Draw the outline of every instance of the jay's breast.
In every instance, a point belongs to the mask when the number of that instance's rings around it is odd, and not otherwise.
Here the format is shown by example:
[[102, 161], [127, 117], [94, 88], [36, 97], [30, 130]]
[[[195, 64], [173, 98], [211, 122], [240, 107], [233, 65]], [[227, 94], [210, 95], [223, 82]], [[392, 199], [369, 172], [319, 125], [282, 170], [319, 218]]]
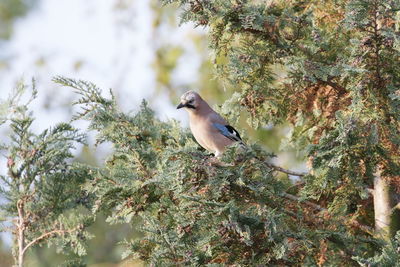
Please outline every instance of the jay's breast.
[[200, 122], [195, 124], [191, 122], [190, 127], [192, 132], [197, 142], [204, 148], [209, 151], [213, 153], [221, 151], [228, 145], [233, 142], [224, 136], [210, 123], [202, 122], [204, 123]]

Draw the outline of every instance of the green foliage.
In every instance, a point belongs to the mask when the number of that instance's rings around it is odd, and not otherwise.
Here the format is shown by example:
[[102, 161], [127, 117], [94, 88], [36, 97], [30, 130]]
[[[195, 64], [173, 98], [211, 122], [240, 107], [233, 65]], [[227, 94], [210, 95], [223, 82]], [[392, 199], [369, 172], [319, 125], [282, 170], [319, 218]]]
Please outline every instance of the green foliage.
[[399, 192], [398, 174], [400, 167], [399, 147], [400, 143], [400, 106], [399, 97], [400, 71], [398, 62], [399, 56], [399, 1], [370, 0], [300, 1], [236, 1], [194, 1], [174, 0], [163, 3], [176, 3], [183, 9], [182, 22], [193, 22], [198, 25], [205, 25], [209, 28], [210, 45], [215, 53], [214, 63], [220, 78], [226, 80], [236, 91], [226, 104], [229, 114], [238, 115], [244, 108], [250, 115], [249, 123], [254, 127], [265, 127], [266, 123], [279, 124], [289, 121], [292, 127], [283, 147], [306, 152], [307, 159], [310, 164], [312, 176], [305, 177], [304, 186], [301, 191], [301, 197], [316, 200], [338, 216], [349, 215], [369, 224], [373, 224], [373, 213], [369, 208], [373, 198], [367, 191], [373, 187], [374, 173], [379, 170], [395, 191]]
[[[219, 162], [199, 148], [188, 131], [182, 131], [177, 121], [160, 122], [144, 100], [136, 114], [120, 112], [111, 90], [108, 99], [97, 86], [90, 82], [57, 77], [55, 82], [75, 89], [80, 98], [75, 102], [83, 108], [73, 119], [89, 120], [90, 130], [97, 131], [97, 143], [111, 143], [114, 149], [102, 167], [96, 168], [70, 163], [72, 145], [83, 140], [83, 136], [68, 124], [62, 124], [36, 135], [30, 129], [33, 120], [24, 107], [17, 107], [15, 116], [2, 116], [3, 120], [11, 119], [12, 143], [7, 144], [9, 175], [2, 177], [5, 183], [4, 193], [8, 200], [4, 209], [8, 217], [19, 219], [22, 208], [27, 210], [28, 226], [25, 233], [27, 240], [32, 240], [49, 231], [69, 229], [65, 235], [52, 236], [51, 241], [63, 249], [70, 245], [80, 256], [83, 252], [84, 226], [101, 214], [106, 214], [108, 224], [128, 223], [140, 231], [141, 236], [123, 241], [126, 251], [123, 256], [137, 258], [154, 266], [199, 265], [220, 266], [229, 265], [252, 266], [256, 265], [333, 266], [365, 265], [390, 266], [397, 264], [399, 234], [389, 243], [374, 237], [374, 213], [371, 202], [380, 194], [370, 194], [375, 178], [385, 179], [393, 189], [399, 190], [400, 101], [399, 36], [399, 7], [397, 1], [372, 0], [284, 1], [167, 0], [161, 2], [178, 4], [182, 9], [182, 21], [208, 26], [214, 65], [218, 76], [235, 93], [220, 109], [226, 116], [238, 120], [244, 110], [250, 115], [247, 123], [256, 128], [263, 128], [268, 124], [290, 124], [291, 130], [286, 144], [300, 154], [305, 153], [311, 169], [308, 175], [298, 175], [301, 180], [297, 185], [279, 177], [276, 172], [286, 172], [266, 162], [272, 157], [257, 145], [229, 147]], [[177, 48], [159, 57], [159, 81], [170, 86], [168, 76], [162, 73], [162, 69], [173, 69], [181, 51]]]
[[[219, 77], [228, 81], [240, 93], [233, 96], [237, 109], [245, 108], [251, 114], [253, 125], [259, 127], [268, 122], [279, 123], [290, 120], [294, 126], [304, 129], [300, 133], [292, 136], [295, 140], [305, 138], [309, 142], [317, 142], [325, 130], [335, 128], [336, 111], [340, 110], [354, 112], [361, 116], [372, 116], [377, 121], [386, 116], [388, 120], [393, 120], [395, 126], [386, 123], [385, 128], [392, 127], [390, 139], [398, 139], [398, 121], [399, 107], [397, 86], [399, 79], [399, 67], [395, 58], [399, 57], [397, 32], [399, 27], [397, 20], [398, 6], [397, 1], [374, 1], [370, 0], [338, 1], [308, 1], [292, 3], [277, 0], [264, 3], [257, 1], [162, 1], [166, 3], [176, 2], [183, 8], [182, 22], [192, 21], [209, 27], [211, 47], [216, 51], [215, 65], [219, 72]], [[300, 142], [298, 148], [304, 148], [307, 142]], [[349, 104], [358, 101], [357, 105], [349, 106]]]
[[[90, 236], [83, 230], [92, 220], [85, 215], [87, 193], [82, 190], [81, 186], [90, 176], [86, 167], [77, 164], [73, 164], [69, 161], [73, 156], [71, 151], [76, 144], [84, 142], [85, 136], [69, 124], [61, 123], [36, 135], [31, 129], [34, 120], [26, 105], [13, 101], [23, 96], [24, 86], [22, 86], [8, 103], [14, 104], [9, 106], [13, 113], [7, 120], [11, 129], [10, 140], [2, 145], [7, 155], [7, 175], [1, 175], [1, 197], [6, 200], [2, 205], [2, 215], [6, 221], [13, 221], [11, 228], [5, 227], [2, 231], [11, 231], [14, 235], [14, 252], [15, 258], [26, 253], [27, 249], [35, 245], [47, 243], [56, 245], [60, 251], [73, 251], [79, 255], [85, 254], [83, 240]], [[35, 97], [37, 91], [34, 91], [33, 97], [28, 103]], [[16, 260], [19, 264], [22, 260]]]
[[[188, 265], [237, 264], [244, 265], [267, 264], [317, 264], [320, 252], [330, 263], [345, 263], [352, 257], [356, 248], [362, 251], [374, 240], [367, 235], [351, 236], [347, 231], [345, 218], [337, 218], [320, 225], [323, 215], [294, 201], [286, 194], [287, 184], [276, 179], [275, 172], [264, 163], [271, 156], [254, 144], [245, 148], [233, 146], [226, 151], [220, 163], [216, 165], [210, 157], [199, 149], [188, 132], [182, 132], [176, 121], [163, 122], [157, 119], [145, 101], [135, 115], [125, 114], [119, 111], [111, 95], [111, 101], [101, 96], [99, 89], [92, 83], [59, 77], [54, 80], [61, 84], [75, 88], [81, 97], [76, 103], [84, 105], [79, 117], [91, 121], [90, 128], [98, 132], [97, 141], [113, 143], [114, 150], [107, 160], [104, 168], [93, 169], [93, 180], [84, 187], [94, 198], [93, 216], [101, 212], [108, 215], [107, 221], [112, 224], [131, 223], [141, 231], [142, 236], [132, 240], [125, 240], [126, 251], [123, 256], [138, 258], [154, 265]], [[319, 250], [322, 241], [329, 252]], [[132, 219], [140, 217], [140, 226]]]
[[[89, 97], [80, 103], [100, 103], [82, 117], [91, 120], [93, 129], [99, 132], [99, 141], [113, 142], [115, 149], [104, 170], [98, 170], [99, 179], [87, 189], [99, 197], [93, 211], [104, 209], [111, 211], [109, 222], [130, 221], [136, 214], [142, 218], [144, 238], [133, 242], [127, 241], [129, 248], [126, 255], [134, 255], [156, 264], [266, 264], [343, 264], [356, 255], [367, 255], [380, 244], [373, 242], [369, 228], [356, 229], [354, 222], [358, 220], [372, 225], [373, 218], [369, 206], [373, 200], [367, 190], [373, 185], [374, 172], [379, 168], [395, 187], [399, 166], [398, 147], [399, 134], [398, 69], [397, 2], [372, 0], [287, 2], [283, 1], [162, 1], [166, 3], [178, 3], [183, 10], [182, 21], [209, 26], [210, 44], [215, 53], [214, 63], [220, 77], [238, 92], [221, 108], [225, 114], [238, 118], [244, 108], [251, 115], [249, 123], [256, 127], [263, 127], [268, 123], [290, 122], [293, 128], [288, 143], [298, 151], [306, 149], [312, 168], [312, 175], [304, 176], [304, 186], [293, 193], [315, 200], [328, 210], [323, 219], [320, 213], [309, 219], [311, 211], [302, 204], [282, 208], [283, 197], [287, 188], [261, 163], [267, 156], [253, 147], [242, 154], [231, 149], [225, 156], [232, 166], [208, 166], [203, 154], [194, 150], [193, 142], [186, 134], [182, 136], [174, 123], [164, 123], [157, 120], [144, 103], [139, 114], [128, 116], [117, 111], [112, 101]], [[79, 81], [81, 92], [88, 93], [92, 86]], [[310, 257], [296, 257], [307, 251]], [[75, 80], [64, 83], [76, 87]], [[277, 225], [272, 231], [269, 225]]]
[[389, 267], [396, 266], [396, 267], [400, 266], [400, 256], [399, 252], [400, 248], [400, 231], [398, 231], [394, 238], [391, 241], [391, 242], [385, 245], [382, 250], [373, 257], [367, 259], [359, 257], [355, 257], [355, 258], [361, 266], [370, 266]]
[[[309, 147], [309, 154], [313, 156], [313, 169], [315, 172], [315, 177], [307, 184], [302, 193], [307, 194], [312, 198], [317, 199], [323, 195], [332, 195], [332, 202], [329, 208], [342, 211], [343, 215], [356, 208], [355, 204], [369, 198], [369, 194], [366, 189], [373, 187], [373, 181], [374, 175], [378, 161], [386, 161], [390, 162], [390, 157], [386, 154], [384, 149], [378, 142], [379, 137], [376, 124], [370, 123], [363, 123], [355, 118], [347, 117], [338, 113], [338, 126], [320, 139], [320, 143]], [[392, 169], [388, 168], [386, 172], [398, 173], [399, 169]]]

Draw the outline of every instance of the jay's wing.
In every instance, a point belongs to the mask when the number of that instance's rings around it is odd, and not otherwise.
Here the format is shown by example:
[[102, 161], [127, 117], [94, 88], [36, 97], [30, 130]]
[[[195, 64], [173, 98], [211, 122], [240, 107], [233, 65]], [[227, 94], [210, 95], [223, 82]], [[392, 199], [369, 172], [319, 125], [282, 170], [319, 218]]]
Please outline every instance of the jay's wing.
[[233, 141], [242, 141], [242, 140], [239, 134], [233, 127], [229, 125], [225, 125], [218, 123], [213, 123], [213, 126], [223, 135]]

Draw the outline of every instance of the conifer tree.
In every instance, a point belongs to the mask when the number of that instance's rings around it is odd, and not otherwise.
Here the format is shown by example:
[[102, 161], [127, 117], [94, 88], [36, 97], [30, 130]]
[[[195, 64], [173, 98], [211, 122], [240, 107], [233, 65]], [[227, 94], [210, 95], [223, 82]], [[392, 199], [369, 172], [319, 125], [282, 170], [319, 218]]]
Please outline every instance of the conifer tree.
[[[190, 132], [181, 128], [177, 121], [160, 122], [144, 100], [137, 114], [127, 114], [120, 111], [113, 96], [105, 98], [98, 87], [90, 82], [59, 77], [55, 78], [55, 82], [75, 89], [80, 98], [76, 103], [83, 109], [75, 118], [89, 120], [90, 130], [97, 131], [97, 141], [112, 143], [113, 151], [100, 169], [68, 163], [71, 145], [82, 140], [82, 136], [66, 123], [37, 136], [28, 130], [31, 119], [25, 111], [21, 113], [22, 119], [12, 119], [14, 142], [8, 145], [10, 174], [2, 179], [8, 184], [4, 191], [8, 195], [7, 216], [17, 218], [14, 229], [18, 232], [21, 222], [28, 222], [28, 227], [22, 232], [30, 243], [55, 230], [69, 229], [65, 235], [50, 236], [57, 242], [78, 242], [78, 231], [90, 221], [79, 217], [80, 194], [91, 209], [92, 220], [100, 211], [108, 215], [107, 221], [112, 224], [127, 222], [141, 231], [143, 235], [133, 240], [124, 240], [126, 251], [123, 256], [138, 258], [153, 266], [227, 266], [268, 266], [272, 265], [291, 266], [398, 266], [399, 234], [396, 224], [397, 198], [399, 189], [400, 100], [399, 81], [399, 1], [369, 0], [287, 1], [165, 0], [164, 3], [176, 3], [183, 9], [182, 22], [190, 21], [208, 28], [217, 76], [237, 91], [221, 108], [234, 126], [244, 110], [253, 128], [289, 123], [292, 129], [287, 145], [305, 153], [310, 169], [309, 173], [298, 173], [270, 164], [271, 155], [258, 145], [256, 140], [245, 139], [246, 149], [232, 146], [224, 153], [220, 165], [210, 164], [210, 156], [195, 143]], [[46, 218], [32, 225], [23, 218], [45, 211]], [[294, 184], [279, 178], [278, 173], [297, 176], [301, 182]], [[67, 214], [75, 217], [74, 222], [61, 228], [53, 227], [66, 222]], [[45, 170], [43, 175], [38, 175], [35, 170]], [[62, 192], [55, 193], [55, 188], [63, 188]], [[20, 207], [26, 208], [21, 218]]]
[[[176, 121], [164, 122], [159, 121], [144, 101], [138, 114], [130, 115], [119, 112], [113, 95], [110, 100], [103, 97], [99, 88], [89, 82], [57, 77], [56, 82], [76, 89], [81, 98], [76, 102], [84, 107], [75, 119], [86, 119], [91, 122], [90, 129], [98, 132], [98, 142], [112, 142], [115, 152], [106, 160], [104, 169], [93, 170], [93, 179], [84, 189], [95, 198], [93, 210], [94, 217], [100, 211], [109, 215], [107, 221], [113, 224], [122, 222], [137, 223], [136, 217], [140, 218], [139, 228], [144, 237], [133, 240], [125, 240], [126, 250], [124, 257], [131, 256], [157, 266], [174, 265], [219, 265], [234, 264], [248, 266], [268, 264], [289, 265], [308, 265], [323, 264], [344, 265], [376, 261], [376, 257], [368, 259], [381, 244], [373, 235], [373, 228], [363, 224], [357, 215], [347, 216], [298, 196], [298, 189], [278, 179], [275, 172], [288, 173], [302, 177], [305, 181], [312, 180], [314, 176], [282, 169], [269, 163], [270, 155], [256, 145], [249, 145], [244, 151], [234, 146], [224, 153], [222, 166], [209, 165], [209, 155], [199, 149], [188, 132], [183, 132]], [[386, 254], [378, 259], [388, 260]]]
[[2, 140], [1, 148], [7, 159], [7, 175], [0, 175], [1, 183], [0, 195], [3, 202], [1, 208], [1, 220], [5, 222], [1, 230], [12, 233], [13, 239], [13, 254], [16, 266], [27, 266], [24, 262], [26, 254], [34, 245], [53, 244], [61, 251], [67, 252], [72, 251], [82, 256], [85, 252], [83, 240], [90, 236], [84, 230], [91, 220], [83, 211], [87, 209], [88, 197], [81, 187], [82, 183], [90, 176], [86, 167], [70, 163], [72, 157], [71, 150], [76, 144], [84, 142], [86, 136], [66, 123], [61, 123], [38, 134], [33, 133], [31, 126], [34, 121], [32, 113], [28, 110], [27, 106], [36, 96], [36, 90], [33, 82], [33, 91], [31, 99], [26, 103], [19, 103], [25, 92], [25, 85], [21, 84], [7, 102], [1, 104], [4, 108], [0, 123], [8, 126], [11, 131], [9, 141]]
[[[251, 116], [251, 123], [257, 127], [269, 122], [278, 123], [289, 121], [294, 126], [289, 143], [298, 150], [307, 149], [313, 175], [305, 179], [302, 195], [322, 201], [331, 210], [342, 215], [355, 214], [362, 217], [367, 214], [362, 220], [369, 221], [368, 204], [374, 204], [376, 230], [386, 238], [392, 236], [397, 228], [393, 219], [396, 195], [399, 190], [399, 143], [400, 137], [399, 106], [399, 2], [379, 0], [301, 1], [232, 1], [195, 1], [163, 1], [167, 3], [176, 2], [184, 9], [182, 20], [209, 26], [211, 47], [215, 50], [215, 65], [220, 71], [219, 77], [228, 80], [238, 91], [230, 101], [229, 112], [237, 114], [240, 109], [246, 109]], [[287, 73], [284, 77], [276, 75], [276, 68]]]
[[128, 241], [127, 255], [132, 254], [155, 264], [188, 264], [192, 265], [219, 264], [343, 265], [396, 263], [395, 258], [387, 256], [398, 248], [398, 243], [389, 240], [396, 231], [395, 219], [399, 169], [399, 37], [398, 2], [378, 0], [309, 1], [303, 2], [273, 1], [194, 1], [163, 1], [168, 3], [176, 2], [183, 9], [182, 22], [191, 21], [208, 27], [211, 47], [215, 52], [214, 62], [220, 79], [225, 79], [237, 91], [222, 109], [231, 119], [238, 118], [241, 111], [246, 110], [251, 118], [247, 121], [254, 127], [291, 122], [292, 130], [288, 144], [299, 151], [306, 151], [311, 170], [308, 175], [299, 175], [303, 182], [294, 186], [283, 183], [275, 176], [276, 171], [285, 171], [268, 163], [269, 155], [257, 146], [251, 146], [244, 152], [238, 152], [233, 148], [226, 153], [223, 160], [233, 164], [222, 167], [208, 166], [205, 154], [197, 149], [189, 135], [180, 133], [176, 123], [164, 123], [157, 120], [145, 104], [137, 115], [131, 116], [119, 112], [113, 101], [102, 98], [97, 88], [89, 83], [59, 78], [60, 83], [76, 88], [82, 95], [80, 102], [87, 108], [82, 117], [92, 121], [92, 129], [99, 131], [99, 141], [113, 142], [115, 151], [96, 181], [87, 189], [96, 195], [96, 209], [110, 211], [110, 222], [129, 221], [136, 215], [142, 218], [144, 238], [132, 242]]

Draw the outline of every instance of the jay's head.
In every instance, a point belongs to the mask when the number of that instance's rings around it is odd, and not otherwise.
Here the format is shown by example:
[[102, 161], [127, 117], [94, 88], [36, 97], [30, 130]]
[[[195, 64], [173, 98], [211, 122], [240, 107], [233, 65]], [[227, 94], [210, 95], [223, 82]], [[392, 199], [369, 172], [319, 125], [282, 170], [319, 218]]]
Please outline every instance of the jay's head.
[[181, 101], [179, 105], [178, 104], [177, 109], [184, 108], [185, 108], [189, 111], [193, 111], [193, 112], [199, 109], [202, 99], [199, 94], [193, 91], [188, 91], [181, 96]]

